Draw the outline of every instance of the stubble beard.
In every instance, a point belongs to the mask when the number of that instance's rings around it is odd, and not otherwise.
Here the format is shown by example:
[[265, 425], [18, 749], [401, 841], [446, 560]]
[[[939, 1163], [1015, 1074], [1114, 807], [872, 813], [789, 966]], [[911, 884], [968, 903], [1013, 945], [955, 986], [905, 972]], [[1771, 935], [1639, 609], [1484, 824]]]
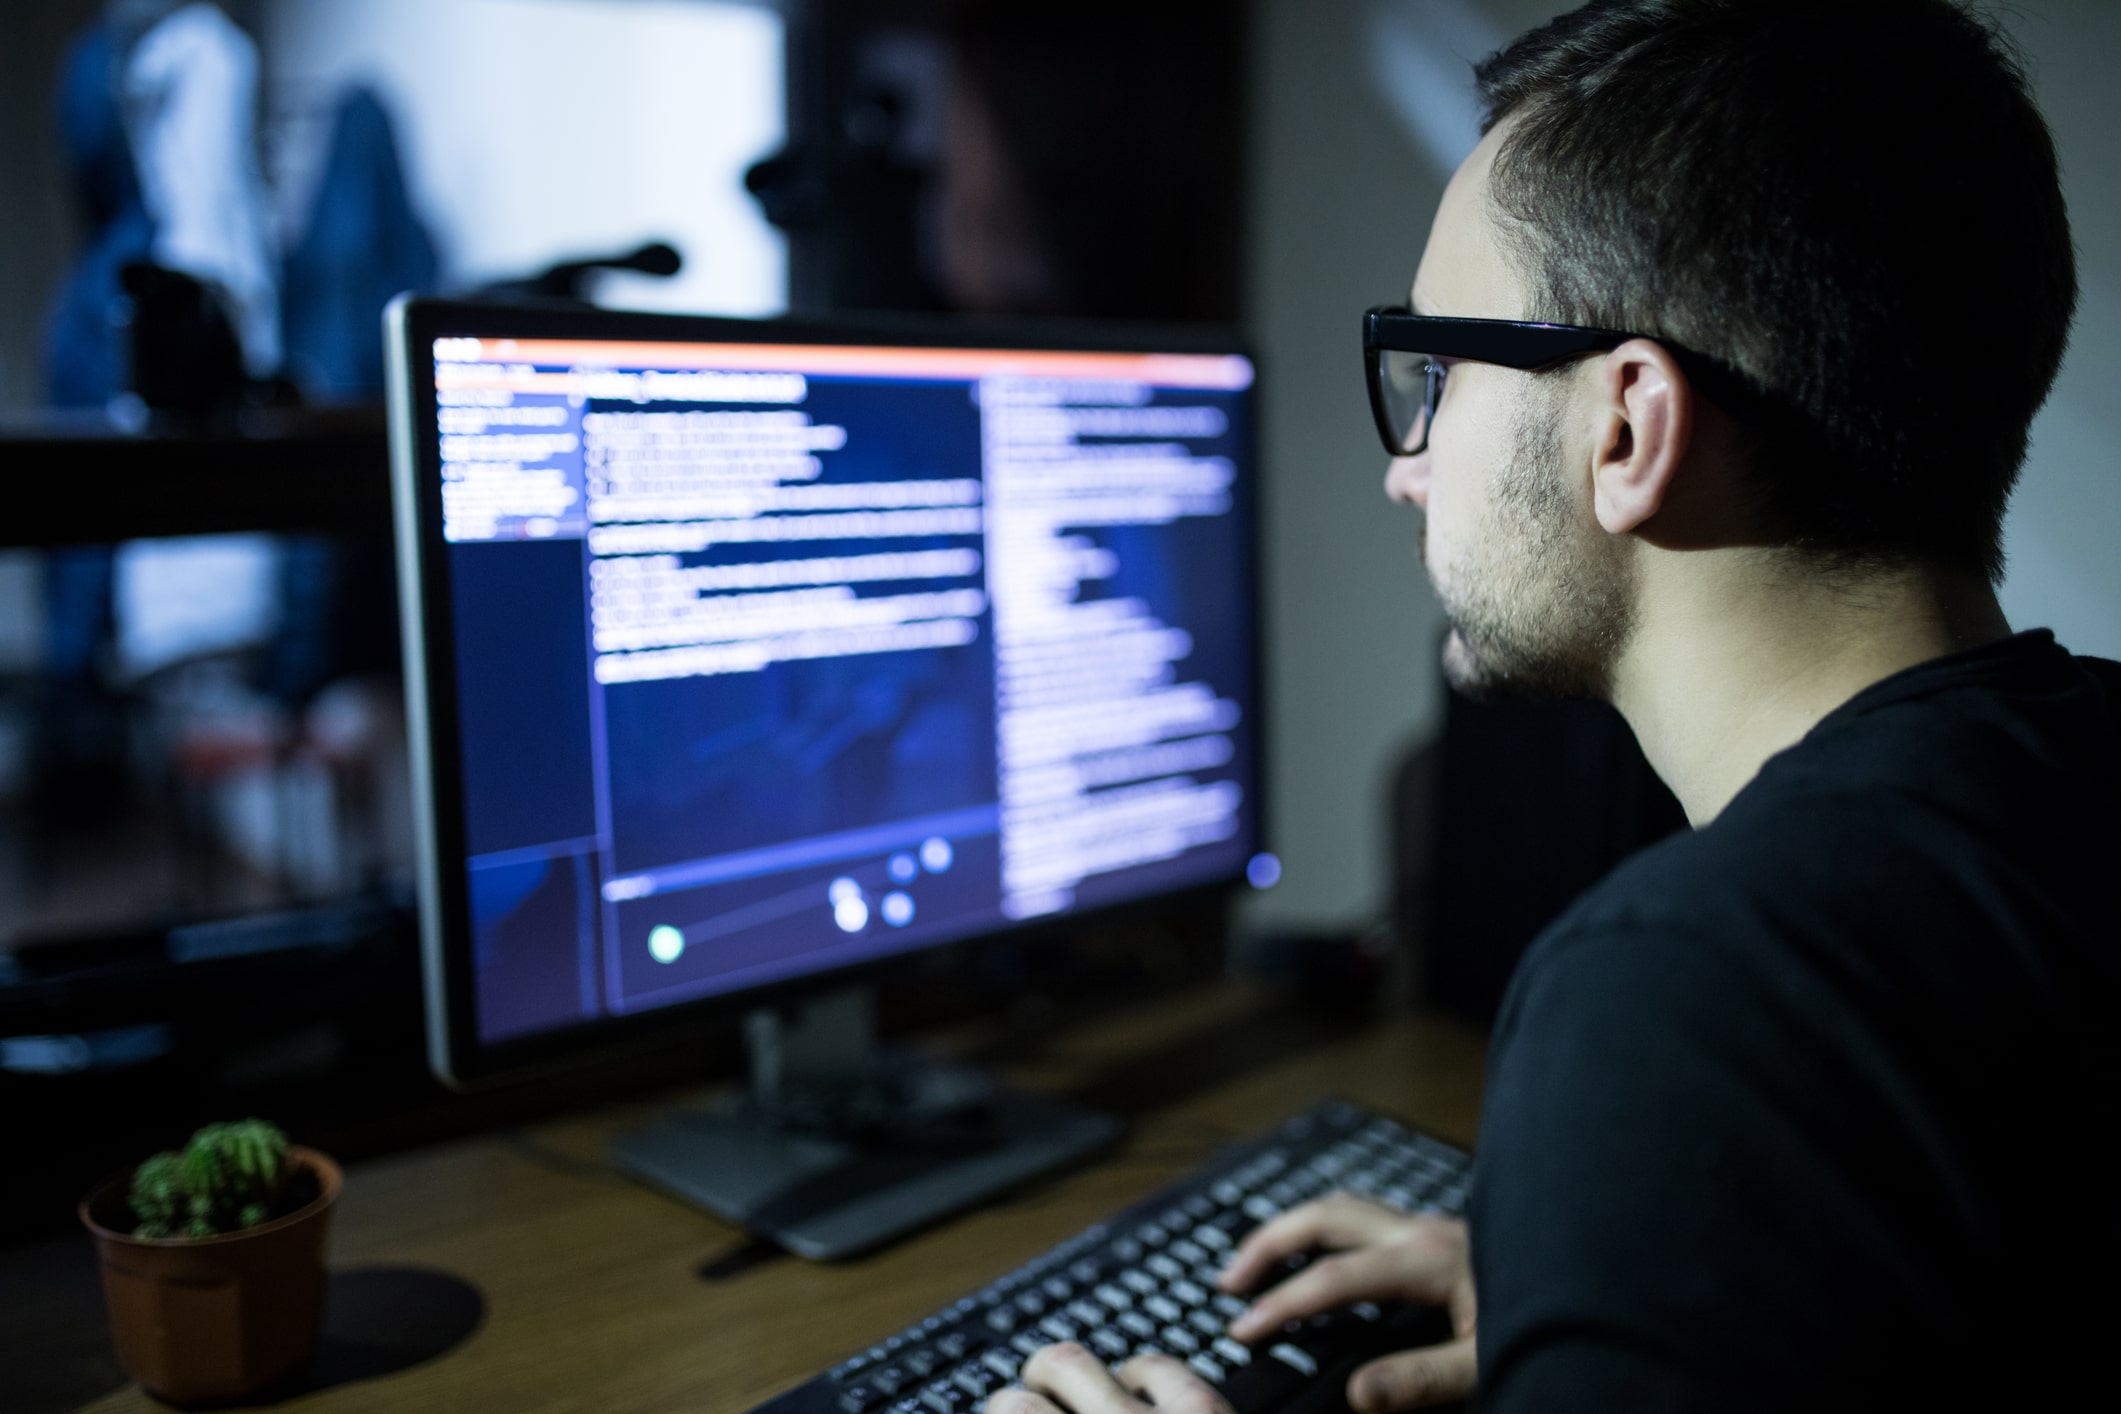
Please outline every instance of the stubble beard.
[[1586, 521], [1564, 483], [1561, 400], [1536, 394], [1513, 418], [1511, 462], [1499, 480], [1478, 540], [1431, 575], [1450, 628], [1443, 651], [1443, 669], [1453, 689], [1480, 700], [1581, 698], [1610, 699], [1615, 666], [1633, 625], [1633, 585], [1623, 544]]

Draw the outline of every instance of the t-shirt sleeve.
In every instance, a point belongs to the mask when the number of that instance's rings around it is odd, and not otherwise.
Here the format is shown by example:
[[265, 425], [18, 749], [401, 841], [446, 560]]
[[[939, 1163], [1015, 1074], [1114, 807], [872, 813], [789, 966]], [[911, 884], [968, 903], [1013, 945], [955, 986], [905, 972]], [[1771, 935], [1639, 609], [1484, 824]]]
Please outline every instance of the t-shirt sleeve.
[[1890, 1224], [1880, 1224], [1851, 1171], [1891, 1126], [1851, 1056], [1836, 1053], [1834, 1003], [1795, 976], [1762, 975], [1746, 953], [1707, 939], [1635, 930], [1548, 938], [1529, 956], [1497, 1029], [1471, 1217], [1478, 1300], [1481, 1408], [1489, 1414], [1833, 1407], [1860, 1393], [1846, 1386], [1851, 1342], [1882, 1334], [1817, 1278], [1824, 1271], [1855, 1275], [1868, 1291], [1922, 1286]]

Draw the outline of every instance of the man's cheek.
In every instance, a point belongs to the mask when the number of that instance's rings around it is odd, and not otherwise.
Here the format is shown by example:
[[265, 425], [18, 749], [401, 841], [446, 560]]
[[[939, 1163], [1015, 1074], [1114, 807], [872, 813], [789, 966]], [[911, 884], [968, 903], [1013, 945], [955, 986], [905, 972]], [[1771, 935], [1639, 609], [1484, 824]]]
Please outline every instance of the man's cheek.
[[1433, 492], [1422, 517], [1421, 538], [1422, 557], [1433, 578], [1460, 557], [1455, 552], [1458, 548], [1460, 503], [1447, 492], [1440, 495]]

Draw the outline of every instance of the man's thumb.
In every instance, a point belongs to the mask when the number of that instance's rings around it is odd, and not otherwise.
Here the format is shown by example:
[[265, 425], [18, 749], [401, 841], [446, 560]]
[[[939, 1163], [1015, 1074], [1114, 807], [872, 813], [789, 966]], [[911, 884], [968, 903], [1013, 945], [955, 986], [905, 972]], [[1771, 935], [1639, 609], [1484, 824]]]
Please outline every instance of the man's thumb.
[[1463, 1399], [1472, 1392], [1476, 1381], [1474, 1338], [1469, 1335], [1443, 1344], [1386, 1356], [1360, 1367], [1350, 1377], [1347, 1392], [1348, 1403], [1359, 1414], [1383, 1414]]

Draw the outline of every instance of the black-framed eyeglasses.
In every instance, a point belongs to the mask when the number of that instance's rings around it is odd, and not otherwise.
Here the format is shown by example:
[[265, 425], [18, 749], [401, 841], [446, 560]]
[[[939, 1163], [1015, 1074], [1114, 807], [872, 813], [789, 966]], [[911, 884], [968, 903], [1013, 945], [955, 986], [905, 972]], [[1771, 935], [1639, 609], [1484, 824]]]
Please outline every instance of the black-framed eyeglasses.
[[[1608, 352], [1642, 335], [1598, 328], [1547, 323], [1415, 315], [1403, 307], [1379, 305], [1363, 315], [1363, 341], [1369, 396], [1377, 428], [1389, 456], [1413, 456], [1424, 452], [1452, 361], [1472, 361], [1534, 372], [1591, 354]], [[1705, 357], [1657, 339], [1707, 395], [1723, 403], [1737, 387], [1733, 376]]]

